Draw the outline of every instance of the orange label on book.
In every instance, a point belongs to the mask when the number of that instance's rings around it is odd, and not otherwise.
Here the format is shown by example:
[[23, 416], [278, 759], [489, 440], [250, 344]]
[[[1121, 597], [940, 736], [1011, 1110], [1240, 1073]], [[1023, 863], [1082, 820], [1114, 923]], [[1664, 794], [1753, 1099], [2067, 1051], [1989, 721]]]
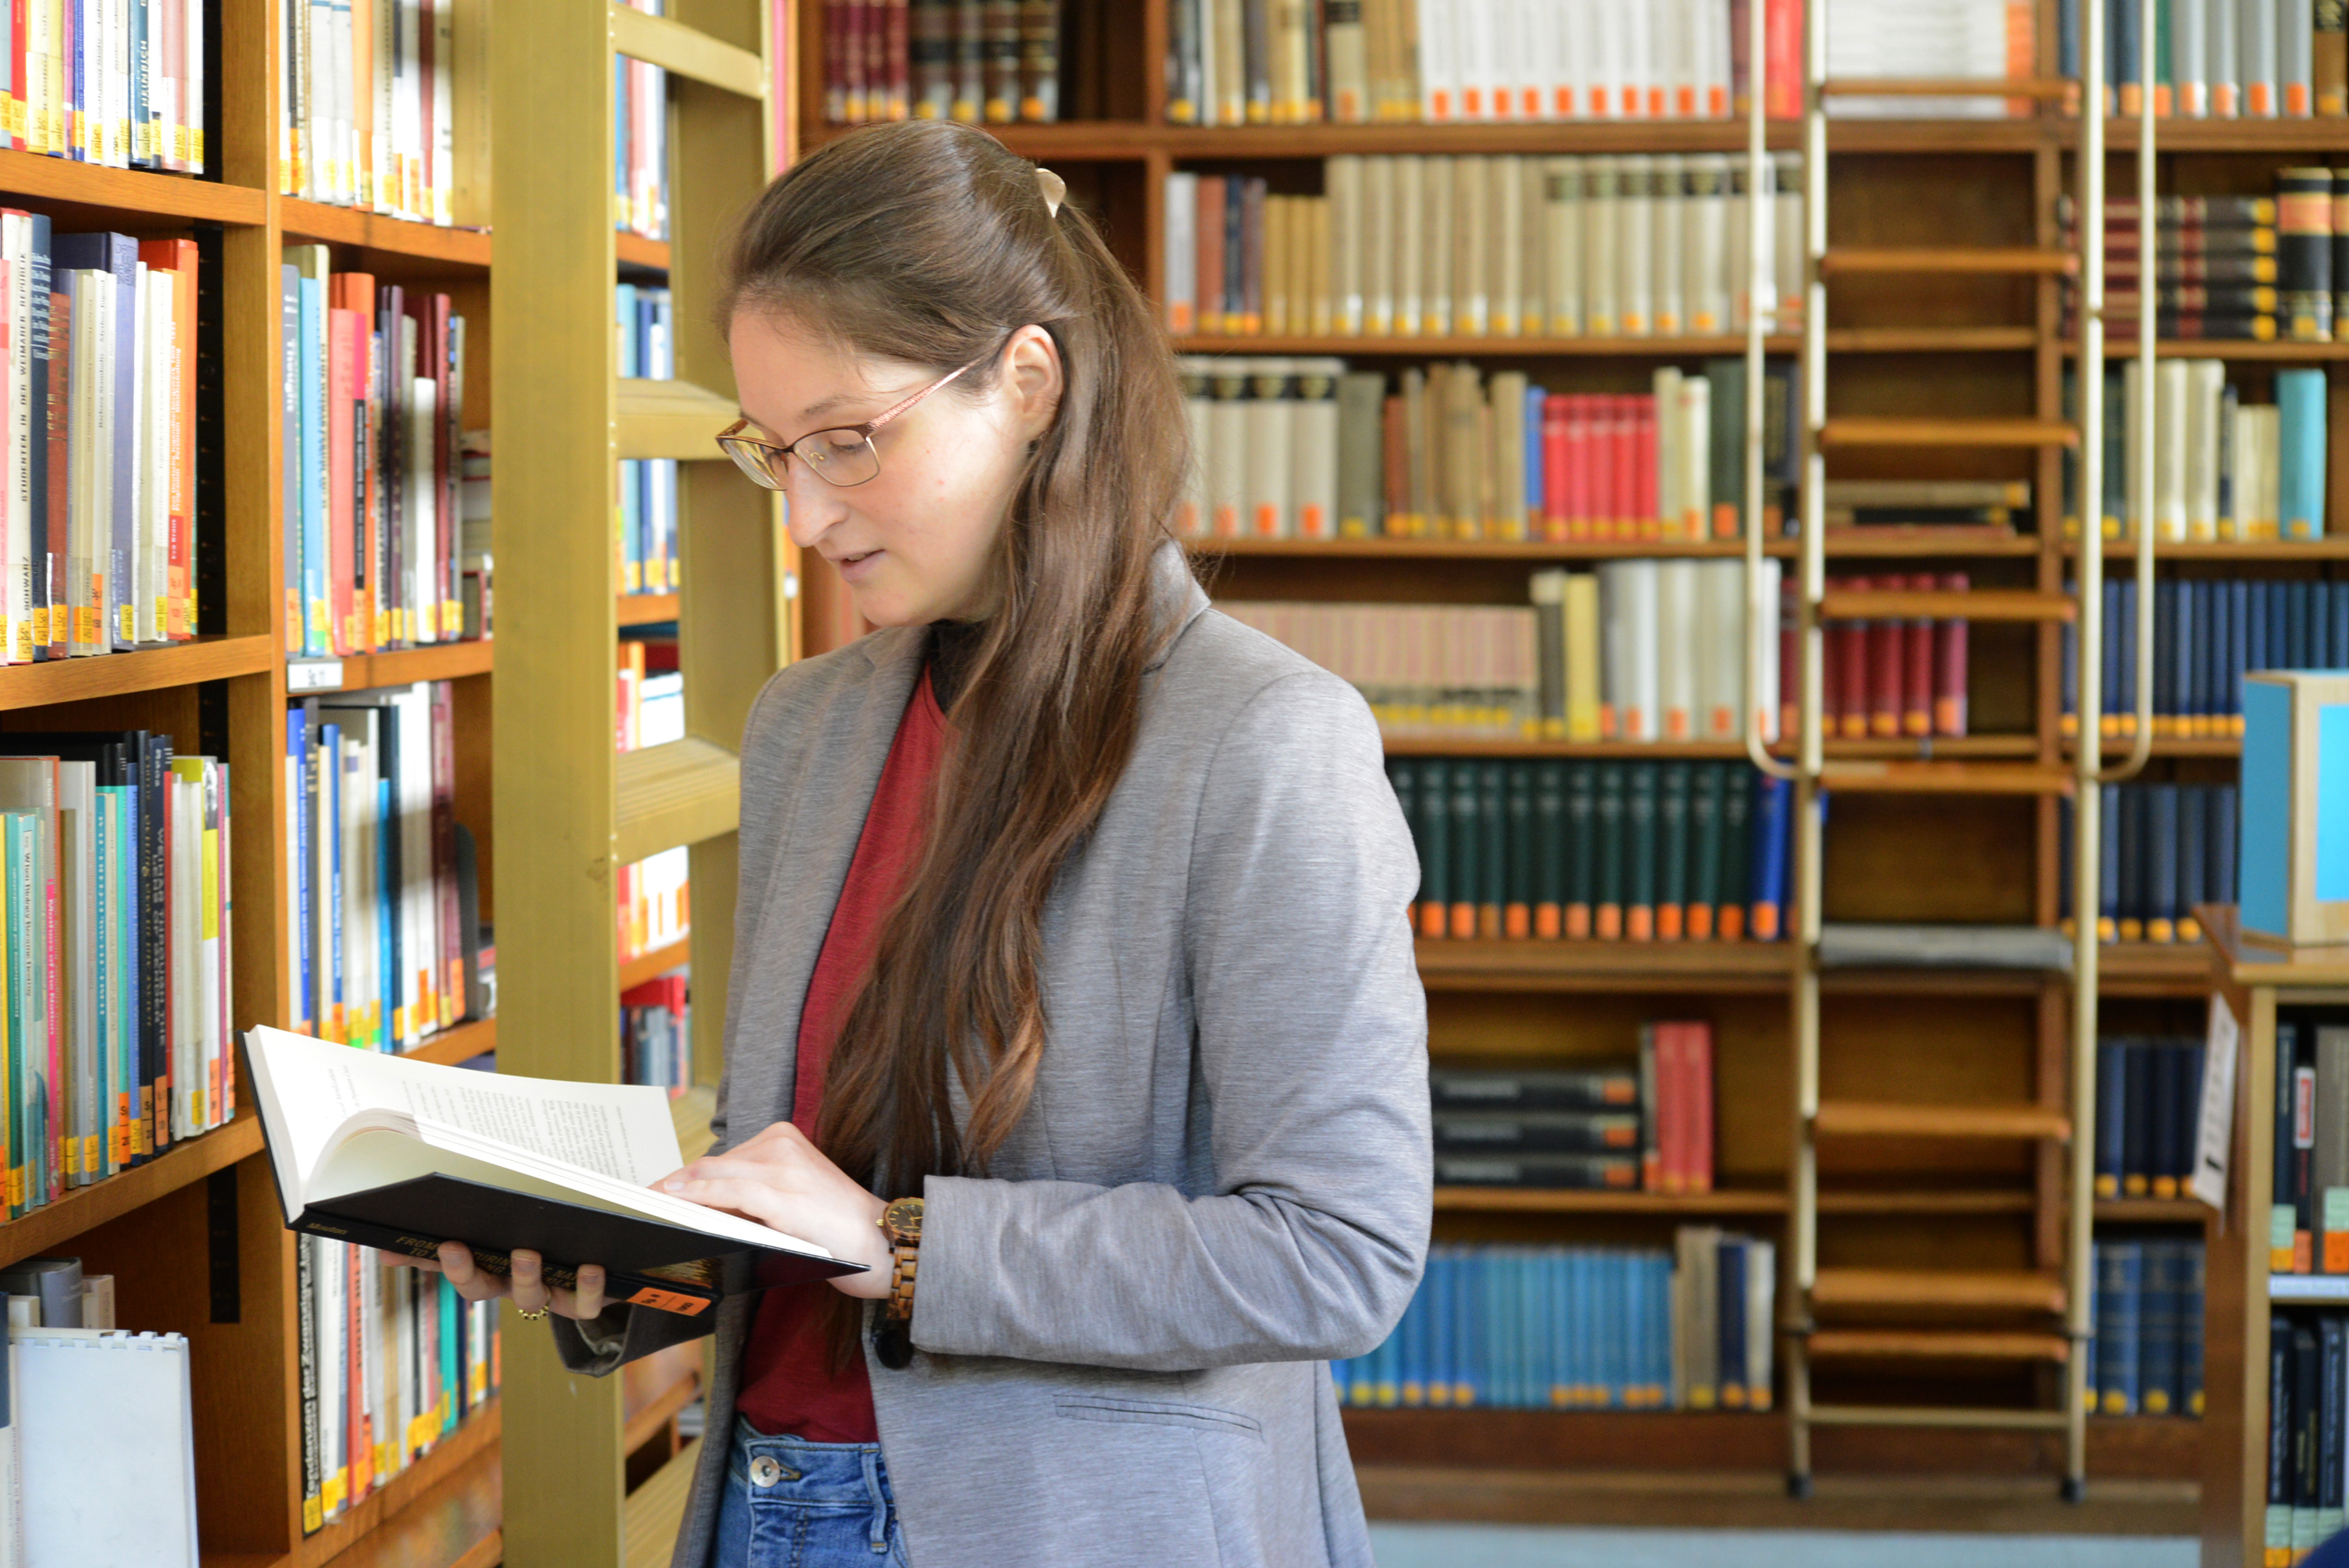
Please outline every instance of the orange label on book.
[[647, 1285], [627, 1298], [628, 1304], [647, 1305], [685, 1315], [696, 1315], [706, 1310], [709, 1304], [699, 1298]]

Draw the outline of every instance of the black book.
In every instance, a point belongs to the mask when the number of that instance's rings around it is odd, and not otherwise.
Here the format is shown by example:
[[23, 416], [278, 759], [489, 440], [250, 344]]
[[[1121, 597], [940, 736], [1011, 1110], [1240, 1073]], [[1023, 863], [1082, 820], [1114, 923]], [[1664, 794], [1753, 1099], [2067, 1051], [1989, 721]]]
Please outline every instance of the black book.
[[864, 1271], [864, 1265], [835, 1259], [821, 1246], [650, 1187], [682, 1163], [664, 1089], [489, 1075], [335, 1045], [260, 1026], [243, 1037], [255, 1099], [289, 1229], [419, 1258], [432, 1258], [441, 1242], [462, 1241], [487, 1272], [503, 1275], [517, 1247], [540, 1252], [548, 1283], [569, 1289], [581, 1264], [603, 1264], [612, 1301], [696, 1315], [725, 1296]]
[[1434, 1160], [1435, 1184], [1448, 1186], [1496, 1186], [1540, 1189], [1635, 1191], [1639, 1185], [1640, 1161], [1637, 1155], [1538, 1154], [1450, 1155], [1439, 1153]]
[[1433, 1117], [1433, 1143], [1438, 1154], [1532, 1153], [1636, 1153], [1640, 1146], [1640, 1118], [1637, 1113], [1540, 1112], [1511, 1115], [1439, 1113]]
[[1517, 1114], [1528, 1112], [1609, 1110], [1630, 1112], [1639, 1104], [1638, 1069], [1629, 1064], [1597, 1070], [1493, 1070], [1438, 1069], [1430, 1073], [1433, 1109], [1439, 1116], [1454, 1113]]

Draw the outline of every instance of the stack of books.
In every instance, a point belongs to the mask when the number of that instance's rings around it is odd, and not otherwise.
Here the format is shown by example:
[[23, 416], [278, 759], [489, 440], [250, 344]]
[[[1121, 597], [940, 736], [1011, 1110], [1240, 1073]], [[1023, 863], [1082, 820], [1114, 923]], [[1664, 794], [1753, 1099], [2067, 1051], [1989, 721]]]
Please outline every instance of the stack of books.
[[419, 294], [365, 273], [330, 273], [326, 245], [287, 246], [282, 270], [285, 553], [288, 655], [326, 658], [458, 639], [463, 625], [459, 504], [465, 407], [465, 321], [444, 293]]
[[209, 6], [204, 0], [153, 0], [124, 9], [92, 0], [30, 0], [10, 30], [10, 47], [0, 51], [0, 147], [108, 166], [202, 174], [206, 170], [206, 46]]
[[1521, 156], [1340, 155], [1324, 161], [1321, 194], [1273, 195], [1264, 176], [1177, 171], [1165, 177], [1166, 324], [1174, 335], [1533, 337], [1705, 337], [1744, 331], [1751, 300], [1759, 299], [1773, 331], [1800, 330], [1800, 155], [1778, 152], [1769, 161], [1767, 272], [1752, 278], [1746, 163], [1724, 155]]
[[2098, 1045], [2095, 1192], [2098, 1198], [2176, 1198], [2184, 1193], [2194, 1172], [2206, 1047], [2201, 1040], [2189, 1037], [2109, 1037]]
[[1678, 1232], [1674, 1252], [1547, 1246], [1444, 1245], [1432, 1247], [1423, 1282], [1393, 1334], [1371, 1354], [1330, 1366], [1340, 1402], [1357, 1407], [1562, 1409], [1769, 1409], [1772, 1406], [1775, 1268], [1772, 1243], [1693, 1226]]
[[290, 851], [296, 976], [293, 1026], [299, 1032], [370, 1051], [408, 1052], [465, 1018], [486, 1016], [480, 990], [478, 879], [471, 835], [456, 820], [453, 714], [449, 681], [305, 699], [288, 715], [287, 762], [293, 838]]
[[2344, 1524], [2344, 1471], [2349, 1471], [2349, 1314], [2323, 1311], [2272, 1315], [2270, 1326], [2266, 1485], [2263, 1563], [2287, 1568], [2339, 1532]]
[[682, 739], [686, 732], [681, 673], [678, 665], [678, 651], [676, 640], [626, 637], [617, 644], [616, 749], [626, 753]]
[[[2158, 738], [2224, 738], [2242, 733], [2242, 676], [2247, 671], [2265, 669], [2334, 669], [2349, 667], [2349, 583], [2298, 579], [2160, 580], [2156, 583], [2151, 732]], [[2100, 683], [2103, 732], [2106, 737], [2134, 735], [2137, 696], [2135, 641], [2138, 600], [2134, 580], [2124, 577], [2104, 584], [2105, 627]], [[2078, 734], [2076, 631], [2064, 628], [2063, 733]]]
[[176, 757], [171, 738], [148, 732], [26, 732], [0, 735], [0, 979], [7, 992], [0, 1014], [0, 1141], [5, 1144], [5, 1216], [17, 1217], [227, 1121], [236, 1109], [229, 1015], [232, 993], [229, 768], [210, 757]]
[[1430, 1075], [1438, 1184], [1636, 1191], [1671, 1194], [1710, 1192], [1713, 1183], [1713, 1080], [1712, 1026], [1699, 1019], [1643, 1024], [1637, 1063], [1567, 1070], [1438, 1068]]
[[[614, 206], [616, 229], [657, 240], [668, 238], [667, 74], [663, 67], [614, 54]], [[664, 0], [626, 0], [632, 9], [656, 15], [664, 13]]]
[[[622, 593], [667, 593], [681, 586], [678, 560], [678, 469], [675, 459], [619, 459], [614, 542]], [[671, 380], [676, 375], [671, 294], [667, 288], [620, 283], [614, 290], [621, 377]]]
[[1786, 909], [1790, 795], [1786, 785], [1741, 764], [1494, 760], [1390, 758], [1388, 773], [1413, 833], [1423, 876], [1412, 919], [1422, 938], [1635, 941], [1777, 940]]
[[[1827, 624], [1823, 642], [1823, 733], [1848, 739], [1966, 736], [1969, 723], [1969, 622], [1963, 618], [1838, 619]], [[1792, 735], [1800, 727], [1795, 584], [1787, 582], [1781, 586], [1780, 643], [1776, 671], [1780, 731]], [[1942, 573], [1828, 578], [1828, 592], [1964, 592], [1971, 584], [1968, 573]]]
[[[2334, 192], [2349, 195], [2349, 174], [2319, 168], [2286, 168], [2275, 174], [2276, 194], [2157, 197], [2149, 264], [2141, 208], [2134, 200], [2107, 202], [2105, 220], [2107, 278], [2106, 320], [2115, 333], [2133, 333], [2146, 308], [2146, 276], [2150, 265], [2158, 335], [2163, 338], [2330, 341], [2338, 292], [2349, 292], [2349, 278], [2336, 278], [2335, 252], [2349, 243], [2349, 216], [2335, 212]], [[2058, 198], [2063, 243], [2067, 250], [2077, 246], [2077, 207], [2069, 196]], [[2064, 289], [2065, 333], [2077, 335], [2078, 280], [2071, 279]]]
[[[2118, 116], [2138, 117], [2149, 103], [2156, 117], [2258, 118], [2340, 116], [2349, 111], [2349, 80], [2345, 80], [2340, 26], [2328, 25], [2329, 9], [2296, 0], [2208, 0], [2204, 5], [2162, 0], [2158, 13], [2131, 4], [2109, 6], [2104, 69], [2108, 102]], [[2069, 78], [2080, 76], [2080, 0], [2059, 0], [2059, 74]], [[2143, 33], [2149, 14], [2155, 27], [2155, 79], [2149, 86], [2141, 79]]]
[[114, 652], [184, 641], [195, 635], [194, 524], [197, 479], [198, 251], [194, 241], [99, 232], [53, 235], [48, 216], [0, 208], [0, 306], [10, 350], [0, 354], [0, 461], [14, 478], [0, 515], [0, 662], [19, 663]]
[[[2153, 489], [2145, 495], [2132, 432], [2142, 415], [2146, 379], [2137, 360], [2106, 370], [2104, 485], [2098, 521], [2105, 539], [2134, 539], [2139, 527], [2152, 527], [2157, 539], [2175, 542], [2254, 542], [2323, 538], [2327, 526], [2326, 466], [2327, 389], [2323, 369], [2288, 368], [2274, 371], [2272, 405], [2250, 405], [2226, 378], [2222, 360], [2159, 359], [2153, 379]], [[2064, 527], [2067, 538], [2081, 536], [2077, 457], [2064, 454]], [[2065, 397], [2068, 411], [2076, 397], [2067, 369]]]
[[861, 124], [920, 118], [975, 123], [1050, 122], [1061, 118], [1061, 7], [1051, 0], [834, 0], [825, 6], [823, 112], [830, 124]]
[[690, 1030], [689, 969], [651, 978], [621, 993], [619, 1026], [624, 1082], [667, 1088], [674, 1098], [693, 1083]]
[[2271, 1227], [2271, 1273], [2349, 1274], [2349, 1027], [2292, 1013], [2277, 1019], [2274, 1155]]
[[[454, 0], [287, 0], [284, 6], [277, 187], [279, 194], [367, 211], [413, 222], [486, 227], [489, 222], [487, 42], [476, 10], [461, 29]], [[202, 21], [198, 16], [188, 50], [191, 63], [201, 58]], [[188, 104], [202, 104], [200, 69]], [[193, 13], [203, 0], [181, 0]]]
[[[2194, 944], [2202, 934], [2193, 911], [2205, 903], [2232, 903], [2236, 898], [2240, 794], [2235, 785], [2128, 784], [2101, 786], [2099, 822], [2102, 836], [2097, 923], [2100, 941]], [[2059, 879], [2059, 924], [2067, 934], [2075, 928], [2070, 874], [2074, 810], [2066, 799], [2059, 803], [2059, 857], [2066, 871]]]
[[[1647, 394], [1557, 393], [1515, 370], [1485, 375], [1465, 362], [1406, 368], [1394, 380], [1332, 358], [1185, 357], [1180, 362], [1194, 459], [1174, 521], [1178, 536], [1196, 540], [1419, 538], [1469, 541], [1634, 542], [1739, 537], [1744, 502], [1744, 362], [1708, 360], [1701, 376], [1666, 367], [1654, 373]], [[1764, 382], [1765, 534], [1783, 534], [1796, 472], [1794, 366], [1772, 361]]]
[[2099, 1241], [2095, 1245], [2091, 1319], [2095, 1333], [2086, 1349], [2088, 1386], [2104, 1416], [2196, 1416], [2203, 1414], [2204, 1244], [2198, 1239], [2158, 1239], [2139, 1241]]
[[617, 957], [624, 964], [685, 940], [690, 929], [689, 850], [678, 845], [618, 869], [616, 892]]

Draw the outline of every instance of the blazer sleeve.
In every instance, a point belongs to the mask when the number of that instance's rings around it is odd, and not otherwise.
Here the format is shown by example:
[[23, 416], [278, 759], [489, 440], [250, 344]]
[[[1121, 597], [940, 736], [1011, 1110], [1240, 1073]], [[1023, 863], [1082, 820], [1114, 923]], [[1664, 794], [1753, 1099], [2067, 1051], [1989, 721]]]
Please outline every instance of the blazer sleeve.
[[1214, 1191], [1195, 1197], [1172, 1186], [928, 1177], [920, 1276], [910, 1337], [924, 1351], [1153, 1370], [1354, 1357], [1375, 1347], [1401, 1316], [1423, 1269], [1433, 1212], [1425, 1011], [1406, 910], [1419, 882], [1414, 848], [1384, 772], [1380, 736], [1361, 697], [1324, 671], [1282, 674], [1248, 699], [1215, 748], [1194, 829], [1185, 918], [1198, 1072], [1209, 1108]]

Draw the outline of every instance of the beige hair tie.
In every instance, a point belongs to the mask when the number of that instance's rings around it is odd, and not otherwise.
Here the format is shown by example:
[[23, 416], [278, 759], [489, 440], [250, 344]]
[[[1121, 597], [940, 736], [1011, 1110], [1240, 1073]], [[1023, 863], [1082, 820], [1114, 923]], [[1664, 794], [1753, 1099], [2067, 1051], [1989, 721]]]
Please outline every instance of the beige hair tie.
[[1035, 170], [1040, 190], [1048, 210], [1048, 215], [1056, 220], [1061, 206], [1066, 196], [1065, 181], [1059, 175], [1040, 164]]

